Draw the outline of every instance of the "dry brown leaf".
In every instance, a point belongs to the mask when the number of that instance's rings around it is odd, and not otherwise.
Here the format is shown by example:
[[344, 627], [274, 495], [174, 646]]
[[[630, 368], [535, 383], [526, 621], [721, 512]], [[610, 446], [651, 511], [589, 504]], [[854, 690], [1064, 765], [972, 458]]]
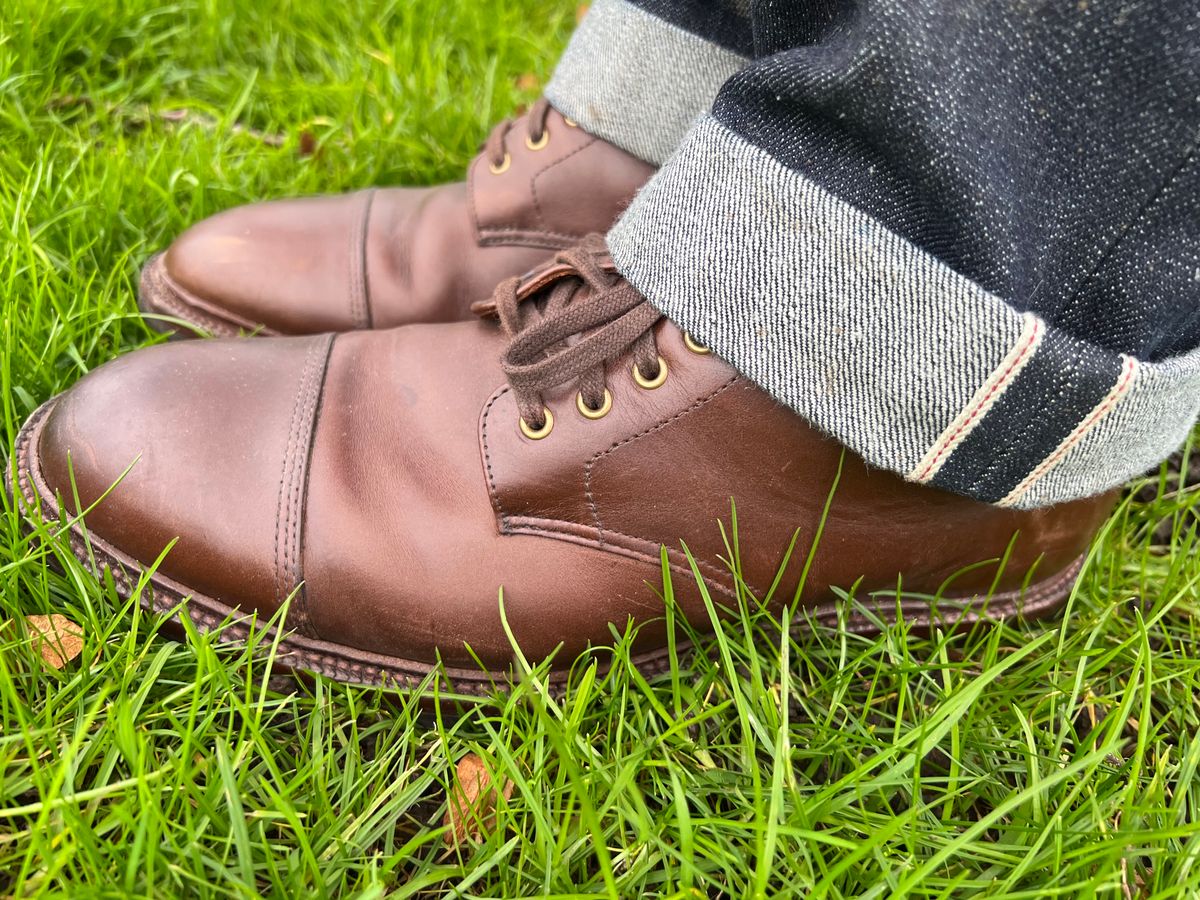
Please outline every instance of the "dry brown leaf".
[[61, 669], [83, 651], [83, 628], [61, 615], [55, 614], [50, 616], [36, 615], [26, 617], [26, 626], [45, 664], [55, 669]]
[[[459, 761], [456, 771], [456, 782], [450, 794], [444, 825], [447, 829], [443, 837], [447, 844], [453, 846], [461, 845], [469, 839], [479, 839], [484, 828], [492, 828], [495, 824], [498, 795], [487, 768], [477, 754], [469, 753]], [[511, 797], [514, 786], [513, 780], [508, 779], [500, 793], [506, 801]]]
[[540, 82], [538, 76], [533, 73], [525, 73], [518, 76], [515, 80], [515, 85], [518, 90], [528, 92], [538, 91], [540, 88]]
[[299, 133], [298, 148], [298, 154], [302, 157], [309, 157], [314, 155], [318, 150], [317, 140], [313, 133], [306, 128]]

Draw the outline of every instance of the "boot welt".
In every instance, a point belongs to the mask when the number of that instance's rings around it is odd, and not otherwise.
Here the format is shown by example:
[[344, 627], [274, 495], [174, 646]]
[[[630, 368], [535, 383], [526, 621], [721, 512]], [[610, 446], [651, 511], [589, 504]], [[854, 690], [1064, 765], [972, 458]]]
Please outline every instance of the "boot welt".
[[[276, 335], [276, 331], [265, 326], [239, 320], [182, 288], [172, 280], [166, 269], [164, 252], [160, 252], [148, 260], [141, 273], [137, 295], [137, 307], [146, 317], [147, 325], [153, 330], [175, 337], [185, 337], [184, 328], [217, 337], [236, 337], [243, 334]], [[179, 320], [183, 325], [168, 320]]]

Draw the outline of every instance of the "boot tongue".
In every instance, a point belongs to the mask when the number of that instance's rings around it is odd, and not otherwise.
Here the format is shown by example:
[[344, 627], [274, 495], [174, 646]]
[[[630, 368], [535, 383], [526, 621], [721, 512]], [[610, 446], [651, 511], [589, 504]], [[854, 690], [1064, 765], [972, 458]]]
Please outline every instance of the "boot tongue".
[[[558, 258], [527, 272], [518, 279], [517, 298], [519, 302], [528, 302], [543, 303], [543, 298], [534, 297], [565, 278], [574, 278], [581, 282], [572, 302], [584, 299], [591, 294], [591, 288], [580, 275], [577, 269], [572, 265]], [[498, 315], [495, 295], [472, 303], [470, 309], [473, 314], [484, 319], [496, 319]], [[593, 253], [597, 262], [604, 271], [616, 274], [616, 268], [606, 247], [601, 251]]]
[[[518, 278], [517, 297], [519, 302], [527, 302], [537, 294], [565, 277], [578, 277], [576, 270], [570, 265], [555, 261], [534, 269]], [[495, 294], [487, 298], [473, 302], [470, 307], [471, 312], [480, 318], [489, 319], [499, 318]]]

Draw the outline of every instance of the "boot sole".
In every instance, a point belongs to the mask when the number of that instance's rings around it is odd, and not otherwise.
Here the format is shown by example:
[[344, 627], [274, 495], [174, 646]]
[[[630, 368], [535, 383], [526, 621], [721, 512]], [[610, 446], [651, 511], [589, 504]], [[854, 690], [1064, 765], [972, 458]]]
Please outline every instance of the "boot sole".
[[[278, 637], [278, 662], [293, 672], [312, 672], [345, 682], [403, 690], [417, 689], [435, 673], [443, 689], [464, 695], [487, 696], [513, 683], [514, 672], [459, 668], [383, 655], [285, 632], [277, 637], [273, 629], [259, 628], [271, 641]], [[1083, 555], [1066, 569], [1021, 591], [994, 594], [989, 597], [942, 597], [935, 608], [920, 598], [900, 598], [898, 615], [895, 595], [865, 601], [881, 622], [893, 625], [899, 617], [920, 630], [966, 627], [981, 621], [997, 622], [1016, 617], [1031, 621], [1051, 615], [1064, 606], [1084, 562]], [[237, 618], [238, 610], [156, 572], [149, 575], [149, 591], [143, 591], [140, 600], [146, 610], [175, 618], [185, 615], [200, 632], [221, 628], [220, 640], [235, 642], [249, 638], [252, 626], [247, 617]], [[42, 476], [38, 448], [43, 427], [55, 401], [44, 403], [22, 427], [16, 443], [17, 485], [28, 508], [40, 508], [43, 518], [49, 521], [61, 518], [57, 500]], [[127, 601], [146, 567], [93, 533], [86, 536], [78, 523], [70, 527], [69, 545], [74, 556], [96, 574], [110, 570], [119, 595]], [[633, 663], [648, 678], [670, 670], [670, 650], [661, 647], [633, 656]], [[875, 634], [881, 629], [875, 619], [854, 606], [844, 612], [845, 627], [852, 633]], [[837, 627], [845, 601], [832, 600], [808, 609], [812, 621], [826, 627]], [[550, 688], [560, 690], [569, 676], [569, 669], [557, 669], [547, 675]], [[794, 626], [795, 632], [810, 632], [810, 621]], [[678, 653], [689, 651], [691, 644], [680, 642]]]
[[[160, 252], [148, 260], [141, 273], [137, 296], [137, 305], [151, 329], [177, 339], [196, 337], [198, 332], [218, 337], [236, 337], [246, 334], [269, 336], [278, 333], [267, 327], [237, 320], [225, 314], [217, 307], [188, 292], [172, 281], [165, 267], [165, 252]], [[186, 324], [186, 329], [170, 320], [178, 320]]]

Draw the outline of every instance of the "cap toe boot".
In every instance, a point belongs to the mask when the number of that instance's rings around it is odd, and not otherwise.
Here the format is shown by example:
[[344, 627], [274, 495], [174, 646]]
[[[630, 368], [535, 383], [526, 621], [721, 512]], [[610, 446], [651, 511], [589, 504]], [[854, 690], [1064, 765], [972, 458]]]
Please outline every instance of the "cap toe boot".
[[608, 229], [655, 168], [565, 120], [543, 100], [517, 121], [502, 123], [469, 168], [466, 181], [430, 188], [376, 188], [349, 194], [269, 201], [230, 209], [197, 223], [145, 266], [140, 284], [139, 304], [153, 326], [185, 337], [204, 332], [218, 336], [307, 334], [470, 319], [469, 303], [487, 297], [500, 280], [526, 272], [589, 233]]
[[[1029, 512], [996, 508], [871, 469], [663, 320], [594, 252], [574, 251], [525, 280], [508, 282], [479, 311], [502, 320], [442, 323], [320, 337], [173, 344], [137, 353], [98, 369], [38, 412], [21, 433], [18, 450], [19, 483], [27, 505], [49, 516], [84, 508], [94, 557], [125, 585], [175, 542], [149, 580], [157, 607], [167, 610], [189, 595], [187, 613], [205, 627], [234, 614], [272, 615], [288, 601], [281, 651], [288, 664], [361, 683], [415, 684], [439, 663], [456, 690], [483, 692], [513, 671], [513, 638], [529, 660], [554, 656], [552, 679], [561, 679], [576, 656], [634, 622], [638, 663], [651, 670], [665, 663], [662, 547], [680, 613], [702, 630], [710, 621], [691, 560], [719, 608], [735, 609], [747, 593], [778, 608], [797, 599], [814, 620], [868, 631], [899, 615], [919, 625], [1051, 612], [1068, 594], [1091, 539], [1114, 502], [1111, 495]], [[736, 502], [741, 589], [732, 575], [720, 520], [729, 521], [731, 499]], [[799, 580], [817, 531], [823, 532], [805, 582]], [[854, 592], [849, 607], [837, 588]]]

